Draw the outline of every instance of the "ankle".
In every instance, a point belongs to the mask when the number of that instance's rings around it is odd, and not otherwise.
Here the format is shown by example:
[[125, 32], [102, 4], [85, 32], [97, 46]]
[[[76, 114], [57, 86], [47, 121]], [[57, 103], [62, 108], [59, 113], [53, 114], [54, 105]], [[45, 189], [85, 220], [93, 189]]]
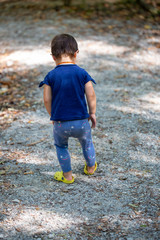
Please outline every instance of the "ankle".
[[93, 173], [94, 169], [95, 169], [95, 165], [91, 167], [87, 166], [87, 170], [89, 173]]
[[64, 177], [68, 180], [72, 180], [72, 171], [68, 172], [65, 173], [63, 172]]

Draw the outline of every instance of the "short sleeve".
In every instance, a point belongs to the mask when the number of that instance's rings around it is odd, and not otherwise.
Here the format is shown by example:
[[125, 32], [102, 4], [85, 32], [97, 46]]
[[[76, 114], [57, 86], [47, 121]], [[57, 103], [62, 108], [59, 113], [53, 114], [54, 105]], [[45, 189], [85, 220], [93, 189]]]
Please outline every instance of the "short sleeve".
[[87, 82], [91, 81], [95, 84], [96, 84], [95, 80], [84, 70], [84, 86]]
[[45, 84], [49, 85], [50, 87], [49, 74], [47, 74], [43, 81], [40, 82], [39, 87], [41, 87]]

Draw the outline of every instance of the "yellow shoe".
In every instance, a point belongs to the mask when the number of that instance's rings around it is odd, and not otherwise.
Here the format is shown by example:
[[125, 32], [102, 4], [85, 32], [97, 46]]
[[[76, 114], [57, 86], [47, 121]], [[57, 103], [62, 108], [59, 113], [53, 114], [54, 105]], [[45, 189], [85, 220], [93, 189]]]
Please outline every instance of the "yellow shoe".
[[84, 173], [87, 175], [93, 175], [97, 168], [97, 162], [95, 162], [95, 168], [93, 172], [94, 173], [89, 173], [87, 170], [87, 164], [85, 162]]
[[65, 183], [70, 184], [74, 182], [74, 178], [72, 175], [72, 180], [68, 180], [64, 177], [63, 172], [63, 171], [59, 172], [56, 172], [54, 175], [54, 179], [58, 181], [61, 181]]

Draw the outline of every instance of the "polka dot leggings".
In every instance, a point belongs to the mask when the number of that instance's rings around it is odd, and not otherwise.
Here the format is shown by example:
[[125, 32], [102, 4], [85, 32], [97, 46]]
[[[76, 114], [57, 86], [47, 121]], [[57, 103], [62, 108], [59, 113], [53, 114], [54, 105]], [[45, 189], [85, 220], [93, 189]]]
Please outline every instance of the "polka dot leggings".
[[53, 132], [54, 136], [54, 142], [56, 147], [57, 155], [59, 162], [63, 172], [68, 172], [72, 170], [71, 167], [71, 160], [70, 155], [68, 149], [68, 141], [69, 137], [73, 137], [78, 139], [82, 147], [84, 157], [88, 166], [91, 167], [95, 165], [95, 152], [92, 140], [90, 123], [89, 125], [88, 119], [82, 119], [84, 120], [64, 121], [62, 122], [58, 121], [54, 122], [54, 128]]

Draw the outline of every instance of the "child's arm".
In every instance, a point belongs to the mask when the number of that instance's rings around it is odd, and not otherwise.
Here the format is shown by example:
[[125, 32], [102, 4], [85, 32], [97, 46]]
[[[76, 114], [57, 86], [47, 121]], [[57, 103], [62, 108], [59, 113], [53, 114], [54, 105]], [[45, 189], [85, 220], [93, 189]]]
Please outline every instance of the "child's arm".
[[50, 116], [51, 116], [51, 108], [52, 96], [52, 92], [51, 87], [45, 84], [44, 86], [44, 90], [43, 94], [44, 104], [46, 109]]
[[92, 124], [92, 128], [95, 128], [96, 126], [96, 115], [95, 117], [96, 109], [96, 97], [94, 89], [92, 85], [91, 81], [90, 81], [86, 83], [85, 86], [85, 91], [88, 105], [89, 109], [89, 113], [90, 117], [89, 119], [91, 120]]

